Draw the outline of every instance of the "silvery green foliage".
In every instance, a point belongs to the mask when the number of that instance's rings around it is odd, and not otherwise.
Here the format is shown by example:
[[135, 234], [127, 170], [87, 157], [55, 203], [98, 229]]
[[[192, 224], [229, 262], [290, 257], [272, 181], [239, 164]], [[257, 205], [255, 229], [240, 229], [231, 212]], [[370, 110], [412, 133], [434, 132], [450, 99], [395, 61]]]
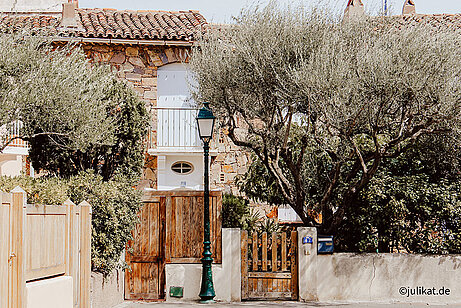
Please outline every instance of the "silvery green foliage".
[[[313, 220], [307, 213], [312, 210], [323, 213], [326, 230], [333, 232], [343, 218], [345, 209], [353, 204], [359, 193], [376, 173], [384, 158], [397, 156], [422, 135], [460, 131], [461, 85], [460, 81], [461, 55], [459, 31], [428, 28], [424, 25], [408, 27], [398, 26], [392, 19], [374, 18], [342, 23], [320, 9], [279, 9], [273, 3], [263, 9], [243, 12], [234, 26], [220, 27], [206, 34], [194, 50], [191, 65], [198, 82], [195, 92], [196, 101], [208, 101], [218, 114], [222, 126], [227, 128], [234, 143], [251, 149], [269, 170], [286, 202], [291, 205], [306, 224], [313, 224]], [[313, 197], [309, 191], [314, 185], [314, 165], [319, 152], [328, 160], [326, 182], [321, 184], [320, 193]], [[296, 149], [288, 147], [292, 136], [296, 135]]]
[[[114, 129], [113, 120], [106, 115], [115, 109], [116, 104], [108, 94], [110, 89], [115, 86], [114, 77], [109, 68], [101, 65], [91, 65], [79, 48], [73, 45], [67, 45], [63, 47], [53, 48], [50, 37], [37, 35], [31, 36], [26, 33], [0, 33], [0, 125], [7, 127], [13, 121], [20, 120], [24, 123], [20, 136], [27, 141], [39, 135], [48, 135], [60, 147], [71, 149], [79, 149], [84, 151], [91, 144], [111, 144]], [[7, 138], [3, 138], [1, 150], [11, 141]]]

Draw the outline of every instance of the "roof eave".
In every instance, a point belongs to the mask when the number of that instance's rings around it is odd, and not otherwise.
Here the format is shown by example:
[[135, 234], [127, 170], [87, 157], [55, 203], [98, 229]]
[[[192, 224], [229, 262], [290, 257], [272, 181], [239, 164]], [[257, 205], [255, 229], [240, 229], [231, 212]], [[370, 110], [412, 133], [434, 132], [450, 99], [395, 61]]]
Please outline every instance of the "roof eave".
[[58, 37], [53, 39], [54, 42], [65, 42], [82, 43], [105, 44], [117, 44], [138, 45], [161, 46], [192, 46], [194, 43], [194, 41], [185, 41], [163, 40], [140, 40], [124, 39], [102, 38], [95, 38], [73, 37]]

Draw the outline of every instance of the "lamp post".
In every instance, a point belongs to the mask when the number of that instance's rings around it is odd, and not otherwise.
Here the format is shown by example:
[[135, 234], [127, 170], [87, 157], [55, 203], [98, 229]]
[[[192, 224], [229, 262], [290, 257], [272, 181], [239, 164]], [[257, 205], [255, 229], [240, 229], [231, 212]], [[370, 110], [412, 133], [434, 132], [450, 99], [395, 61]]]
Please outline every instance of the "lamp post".
[[208, 103], [204, 103], [204, 106], [199, 111], [197, 118], [197, 122], [200, 138], [204, 144], [204, 243], [203, 258], [201, 259], [202, 263], [202, 275], [201, 290], [199, 295], [201, 299], [201, 302], [212, 302], [215, 295], [213, 284], [212, 273], [211, 243], [210, 238], [210, 225], [209, 202], [209, 144], [212, 138], [215, 119], [216, 119], [211, 110]]

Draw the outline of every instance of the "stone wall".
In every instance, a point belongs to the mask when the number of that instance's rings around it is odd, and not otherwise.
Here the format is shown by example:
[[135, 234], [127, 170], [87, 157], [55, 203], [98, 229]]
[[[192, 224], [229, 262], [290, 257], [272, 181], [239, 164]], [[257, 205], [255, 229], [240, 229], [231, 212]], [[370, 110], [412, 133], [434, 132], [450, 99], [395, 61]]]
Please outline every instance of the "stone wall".
[[[95, 62], [110, 64], [120, 78], [126, 80], [146, 103], [146, 107], [150, 110], [152, 125], [148, 142], [155, 147], [157, 117], [154, 109], [157, 105], [157, 69], [164, 65], [179, 62], [188, 62], [190, 47], [146, 46], [115, 44], [84, 44], [83, 49], [88, 58]], [[217, 155], [211, 157], [210, 184], [212, 189], [222, 189], [226, 192], [239, 193], [234, 182], [236, 176], [246, 172], [246, 167], [250, 160], [250, 155], [233, 144], [227, 136], [226, 130], [222, 130], [217, 137]], [[143, 174], [139, 188], [157, 188], [157, 158], [146, 153]]]
[[217, 156], [212, 158], [210, 172], [210, 185], [212, 189], [221, 189], [227, 193], [231, 193], [235, 195], [241, 195], [235, 184], [235, 178], [239, 175], [243, 175], [246, 171], [248, 166], [251, 162], [251, 157], [249, 152], [233, 144], [233, 143], [227, 135], [226, 130], [221, 130], [217, 141]]

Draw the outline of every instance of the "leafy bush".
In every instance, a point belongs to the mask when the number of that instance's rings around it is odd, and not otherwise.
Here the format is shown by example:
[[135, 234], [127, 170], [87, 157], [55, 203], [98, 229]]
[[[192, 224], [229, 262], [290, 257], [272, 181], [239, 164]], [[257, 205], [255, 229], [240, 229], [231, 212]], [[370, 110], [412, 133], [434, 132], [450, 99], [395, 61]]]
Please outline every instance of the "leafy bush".
[[266, 219], [262, 217], [250, 207], [248, 199], [230, 194], [223, 194], [222, 214], [223, 226], [225, 228], [239, 228], [251, 232], [256, 231], [260, 233], [263, 232], [271, 233], [280, 231], [280, 225], [273, 219]]
[[19, 185], [26, 191], [28, 203], [37, 204], [61, 204], [68, 198], [77, 204], [85, 200], [91, 204], [92, 208], [92, 269], [107, 275], [116, 267], [120, 265], [120, 256], [127, 242], [131, 237], [131, 232], [137, 221], [137, 214], [140, 204], [141, 193], [133, 188], [133, 183], [120, 175], [109, 181], [103, 181], [102, 176], [89, 172], [83, 172], [68, 179], [50, 178], [13, 177], [0, 177], [0, 190], [10, 192], [14, 187]]
[[231, 194], [224, 194], [222, 204], [222, 224], [224, 228], [241, 228], [245, 225], [246, 217], [250, 214], [249, 201], [241, 197], [235, 196]]
[[409, 148], [407, 152], [397, 157], [385, 160], [381, 169], [362, 192], [355, 205], [346, 212], [346, 219], [342, 224], [337, 238], [338, 244], [337, 248], [344, 251], [354, 251], [369, 252], [373, 251], [386, 252], [402, 251], [420, 253], [445, 254], [461, 254], [461, 147], [459, 142], [461, 135], [454, 135], [432, 136], [428, 138], [420, 138], [413, 147]]
[[250, 209], [250, 211], [248, 215], [246, 215], [245, 219], [245, 223], [242, 229], [247, 231], [250, 232], [257, 231], [258, 225], [259, 222], [260, 224], [261, 218], [259, 214], [259, 213], [252, 209]]
[[118, 173], [129, 175], [138, 180], [141, 174], [144, 155], [144, 143], [149, 125], [147, 112], [144, 101], [140, 100], [131, 88], [122, 81], [114, 80], [111, 86], [107, 88], [107, 96], [116, 103], [116, 111], [109, 109], [106, 116], [114, 126], [114, 130], [110, 137], [112, 144], [92, 144], [84, 150], [63, 147], [55, 143], [52, 137], [45, 135], [39, 136], [29, 141], [31, 148], [29, 153], [32, 164], [36, 170], [42, 170], [49, 174], [67, 178], [84, 170], [91, 170], [103, 176], [104, 180], [108, 180]]
[[420, 253], [444, 254], [449, 253], [455, 254], [461, 252], [461, 189], [459, 182], [451, 184], [444, 180], [432, 184], [427, 175], [416, 175], [396, 176], [395, 174], [381, 173], [369, 183], [355, 206], [346, 213], [348, 218], [341, 226], [337, 240], [340, 244], [337, 248], [344, 251], [351, 251], [370, 252], [374, 251], [385, 252], [398, 252], [402, 251]]
[[258, 226], [259, 230], [258, 231], [262, 233], [263, 232], [270, 234], [274, 232], [278, 232], [281, 231], [281, 228], [279, 224], [273, 219], [266, 219], [262, 221], [261, 221]]

